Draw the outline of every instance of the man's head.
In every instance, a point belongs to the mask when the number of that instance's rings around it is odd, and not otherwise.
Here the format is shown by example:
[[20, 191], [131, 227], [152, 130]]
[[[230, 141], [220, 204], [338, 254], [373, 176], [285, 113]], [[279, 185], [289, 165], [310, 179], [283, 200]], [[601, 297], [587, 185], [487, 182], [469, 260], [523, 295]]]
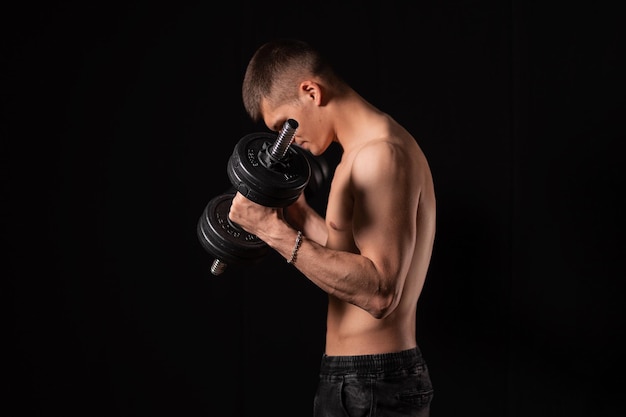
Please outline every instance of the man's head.
[[316, 49], [303, 41], [292, 39], [279, 39], [263, 44], [255, 53], [251, 59], [246, 70], [242, 87], [242, 96], [245, 109], [253, 121], [257, 122], [263, 118], [263, 107], [266, 105], [273, 108], [291, 102], [297, 101], [301, 82], [306, 80], [313, 79], [321, 80], [331, 85], [339, 81], [330, 66]]

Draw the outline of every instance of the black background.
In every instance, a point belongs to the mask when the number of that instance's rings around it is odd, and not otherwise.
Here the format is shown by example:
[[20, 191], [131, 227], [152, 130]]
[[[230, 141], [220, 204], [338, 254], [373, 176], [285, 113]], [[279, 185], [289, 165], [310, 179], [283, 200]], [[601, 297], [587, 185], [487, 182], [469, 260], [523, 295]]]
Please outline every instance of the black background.
[[324, 333], [325, 295], [273, 252], [254, 268], [232, 266], [219, 278], [209, 275], [210, 257], [197, 242], [195, 225], [206, 203], [229, 186], [224, 165], [238, 139], [265, 128], [249, 121], [241, 105], [240, 86], [246, 63], [257, 45], [274, 37], [293, 36], [309, 40], [326, 51], [344, 77], [368, 100], [389, 113], [413, 132], [431, 162], [438, 199], [438, 232], [429, 276], [418, 309], [418, 340], [429, 364], [436, 391], [431, 416], [623, 416], [624, 286], [624, 231], [620, 225], [624, 207], [624, 53], [622, 19], [614, 2], [488, 1], [388, 2], [286, 2], [166, 3], [54, 2], [2, 6], [2, 235], [5, 242], [3, 288], [8, 310], [2, 373], [5, 380], [2, 404], [10, 416], [197, 416], [310, 415]]

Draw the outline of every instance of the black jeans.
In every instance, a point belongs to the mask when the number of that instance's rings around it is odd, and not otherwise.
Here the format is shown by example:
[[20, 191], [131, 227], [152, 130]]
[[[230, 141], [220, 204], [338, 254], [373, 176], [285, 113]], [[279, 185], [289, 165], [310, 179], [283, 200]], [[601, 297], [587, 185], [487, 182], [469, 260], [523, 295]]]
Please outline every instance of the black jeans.
[[319, 382], [314, 401], [314, 417], [428, 417], [433, 393], [433, 389], [427, 366], [418, 347], [395, 353], [353, 356], [322, 356]]

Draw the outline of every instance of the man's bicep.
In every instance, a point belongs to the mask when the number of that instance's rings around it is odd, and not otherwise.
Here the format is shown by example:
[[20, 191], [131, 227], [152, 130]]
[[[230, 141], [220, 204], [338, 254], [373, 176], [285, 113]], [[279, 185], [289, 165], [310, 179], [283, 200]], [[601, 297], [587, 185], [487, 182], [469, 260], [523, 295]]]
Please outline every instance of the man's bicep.
[[383, 152], [381, 159], [374, 161], [361, 161], [355, 165], [353, 172], [353, 179], [355, 200], [353, 224], [355, 242], [362, 255], [367, 257], [373, 261], [378, 269], [387, 273], [396, 274], [405, 266], [407, 256], [410, 252], [415, 240], [415, 213], [412, 207], [414, 198], [409, 192], [410, 184], [406, 177], [406, 172], [393, 162], [392, 156]]

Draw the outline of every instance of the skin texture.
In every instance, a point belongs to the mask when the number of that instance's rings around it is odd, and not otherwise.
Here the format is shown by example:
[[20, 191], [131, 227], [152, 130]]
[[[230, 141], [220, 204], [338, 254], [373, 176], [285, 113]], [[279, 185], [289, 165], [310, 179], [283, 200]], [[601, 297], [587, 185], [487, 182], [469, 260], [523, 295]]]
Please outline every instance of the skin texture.
[[328, 294], [327, 328], [325, 353], [329, 355], [356, 355], [395, 352], [416, 347], [416, 310], [430, 261], [435, 233], [436, 206], [433, 182], [427, 160], [414, 137], [387, 114], [374, 107], [350, 87], [336, 88], [321, 77], [304, 72], [293, 87], [297, 89], [297, 99], [277, 104], [265, 98], [261, 100], [261, 116], [269, 129], [279, 131], [287, 119], [292, 118], [300, 123], [294, 142], [320, 156], [334, 141], [341, 145], [342, 155], [332, 180], [325, 220], [307, 204], [303, 194], [292, 206], [283, 210], [263, 207], [238, 194], [234, 197], [229, 215], [232, 220], [249, 232], [255, 234], [288, 260], [291, 256], [298, 230], [305, 234], [294, 265], [304, 276]]

